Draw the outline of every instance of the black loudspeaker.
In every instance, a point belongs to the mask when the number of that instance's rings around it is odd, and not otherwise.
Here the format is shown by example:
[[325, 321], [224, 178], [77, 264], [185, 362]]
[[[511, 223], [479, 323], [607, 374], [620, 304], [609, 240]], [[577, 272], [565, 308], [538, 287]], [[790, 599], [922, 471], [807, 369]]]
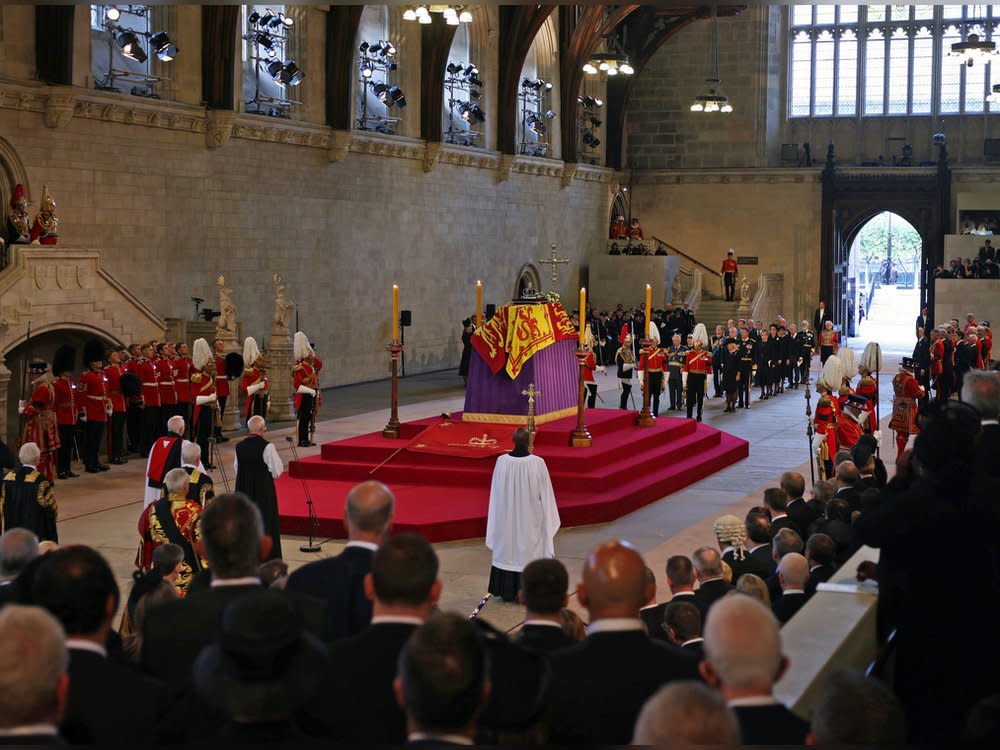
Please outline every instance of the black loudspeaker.
[[496, 304], [488, 304], [485, 306], [484, 317], [488, 320], [495, 316], [496, 312]]
[[412, 318], [410, 310], [401, 310], [400, 313], [400, 325], [403, 327], [408, 327], [412, 325]]

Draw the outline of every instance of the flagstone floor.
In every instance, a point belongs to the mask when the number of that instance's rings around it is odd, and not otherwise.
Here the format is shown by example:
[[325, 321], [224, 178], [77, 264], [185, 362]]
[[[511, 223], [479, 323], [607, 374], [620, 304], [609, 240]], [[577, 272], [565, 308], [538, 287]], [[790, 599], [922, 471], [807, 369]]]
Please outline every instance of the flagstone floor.
[[[750, 458], [612, 523], [561, 530], [554, 541], [557, 555], [569, 568], [572, 588], [579, 579], [583, 559], [594, 546], [609, 539], [625, 539], [634, 544], [657, 574], [660, 598], [670, 598], [663, 573], [666, 558], [675, 554], [691, 554], [698, 546], [713, 544], [712, 523], [721, 514], [732, 512], [742, 517], [749, 507], [759, 503], [764, 488], [776, 485], [781, 472], [796, 468], [809, 480], [804, 388], [762, 402], [754, 401], [750, 409], [724, 415], [722, 399], [707, 399], [704, 416], [705, 422], [750, 441]], [[144, 461], [134, 457], [128, 464], [99, 475], [86, 475], [56, 484], [61, 542], [91, 544], [109, 559], [124, 593], [130, 585], [138, 539], [136, 524], [141, 511]], [[315, 438], [318, 444], [381, 429], [387, 421], [388, 383], [380, 382], [327, 390]], [[481, 538], [437, 545], [443, 584], [442, 608], [463, 613], [469, 613], [485, 594], [491, 558]], [[463, 408], [463, 382], [451, 371], [403, 378], [400, 382], [400, 420], [409, 420]], [[301, 539], [287, 536], [282, 545], [292, 569], [314, 559], [338, 554], [345, 542], [341, 539], [322, 540], [320, 553], [300, 553]], [[480, 616], [504, 629], [516, 627], [523, 617], [523, 607], [491, 600]], [[899, 360], [892, 354], [886, 357], [880, 391], [883, 431], [889, 435], [886, 425], [891, 405], [891, 380]], [[618, 382], [610, 373], [598, 373], [600, 400], [597, 407], [618, 408]], [[232, 450], [241, 433], [233, 432], [230, 442], [221, 445], [225, 477], [219, 470], [213, 475], [218, 489], [232, 481]], [[285, 437], [294, 427], [285, 423], [268, 433], [286, 462], [291, 459]], [[882, 458], [890, 469], [895, 457], [894, 441], [886, 438]], [[303, 456], [317, 453], [319, 447], [300, 451]]]

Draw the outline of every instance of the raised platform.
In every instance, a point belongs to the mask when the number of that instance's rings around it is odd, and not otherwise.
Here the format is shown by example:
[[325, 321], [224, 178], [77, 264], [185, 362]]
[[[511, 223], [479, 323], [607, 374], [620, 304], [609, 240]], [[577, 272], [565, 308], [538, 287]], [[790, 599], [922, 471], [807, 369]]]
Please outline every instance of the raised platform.
[[[563, 527], [612, 521], [710, 475], [748, 456], [748, 442], [692, 420], [661, 417], [652, 428], [635, 427], [636, 412], [605, 409], [588, 410], [587, 423], [594, 441], [591, 449], [568, 448], [568, 436], [576, 424], [575, 417], [557, 420], [538, 429], [534, 452], [546, 460], [555, 490]], [[462, 459], [402, 450], [372, 475], [371, 471], [438, 418], [403, 423], [399, 440], [384, 439], [380, 432], [324, 444], [320, 455], [289, 464], [289, 472], [277, 481], [280, 524], [283, 533], [302, 535], [308, 534], [308, 515], [301, 478], [307, 478], [319, 520], [313, 535], [328, 537], [346, 536], [343, 519], [345, 496], [352, 486], [371, 477], [391, 486], [396, 496], [395, 530], [416, 532], [435, 542], [485, 536], [490, 481], [495, 460], [489, 459]]]

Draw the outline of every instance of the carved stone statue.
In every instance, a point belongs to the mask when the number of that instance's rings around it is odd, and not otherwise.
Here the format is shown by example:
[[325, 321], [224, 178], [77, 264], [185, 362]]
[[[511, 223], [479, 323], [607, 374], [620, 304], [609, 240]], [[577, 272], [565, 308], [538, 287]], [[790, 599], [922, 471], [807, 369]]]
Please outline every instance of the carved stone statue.
[[280, 273], [273, 276], [273, 281], [275, 289], [275, 306], [272, 324], [272, 333], [276, 335], [286, 335], [290, 333], [290, 320], [291, 314], [296, 305], [288, 299], [285, 294], [286, 286]]
[[235, 339], [237, 336], [237, 317], [238, 311], [231, 297], [232, 290], [226, 287], [224, 276], [220, 275], [217, 280], [217, 285], [219, 286], [220, 310], [221, 314], [217, 322], [217, 336], [221, 338], [231, 338]]
[[740, 296], [740, 305], [749, 304], [750, 300], [750, 282], [746, 274], [741, 275]]
[[682, 291], [680, 273], [678, 272], [674, 277], [671, 291], [672, 305], [678, 305], [682, 303]]
[[30, 238], [32, 244], [51, 245], [57, 244], [58, 238], [58, 218], [55, 214], [56, 203], [47, 191], [47, 187], [43, 185], [43, 191], [38, 214], [31, 227]]
[[15, 188], [9, 203], [9, 210], [7, 215], [6, 238], [9, 244], [30, 242], [31, 221], [27, 209], [29, 204], [23, 184], [18, 183]]

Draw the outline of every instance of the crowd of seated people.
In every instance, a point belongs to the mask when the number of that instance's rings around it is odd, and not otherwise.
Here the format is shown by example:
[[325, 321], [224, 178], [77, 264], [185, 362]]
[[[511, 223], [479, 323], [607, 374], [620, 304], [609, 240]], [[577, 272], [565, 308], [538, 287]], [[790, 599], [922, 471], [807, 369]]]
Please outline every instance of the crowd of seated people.
[[988, 238], [974, 259], [957, 257], [952, 259], [947, 266], [937, 266], [933, 273], [933, 278], [954, 279], [995, 279], [1000, 278], [1000, 268], [996, 254], [996, 250]]
[[[993, 674], [1000, 652], [994, 630], [1000, 607], [1000, 470], [1000, 373], [983, 370], [968, 374], [960, 397], [925, 409], [914, 446], [898, 457], [892, 476], [868, 440], [834, 457], [835, 479], [811, 487], [799, 472], [786, 471], [743, 516], [723, 515], [714, 522], [715, 543], [668, 559], [662, 574], [671, 599], [657, 602], [657, 575], [628, 541], [609, 541], [592, 548], [581, 566], [572, 614], [569, 570], [556, 559], [535, 560], [524, 569], [519, 597], [527, 610], [522, 628], [511, 637], [477, 619], [440, 611], [440, 562], [432, 544], [416, 534], [391, 533], [396, 502], [389, 487], [368, 481], [351, 490], [345, 502], [346, 548], [334, 557], [311, 562], [286, 577], [286, 567], [265, 564], [270, 547], [257, 506], [241, 494], [220, 494], [200, 514], [199, 533], [211, 580], [180, 598], [171, 588], [182, 554], [166, 545], [124, 605], [139, 639], [124, 643], [115, 626], [122, 595], [108, 561], [95, 549], [72, 544], [43, 553], [34, 534], [14, 527], [0, 536], [0, 741], [27, 744], [63, 742], [84, 745], [219, 742], [506, 744], [884, 744], [995, 740], [1000, 730], [1000, 698]], [[795, 657], [782, 647], [782, 625], [801, 616], [809, 601], [864, 544], [881, 553], [838, 577], [878, 580], [878, 636], [896, 649], [890, 686], [849, 671], [825, 679], [809, 718], [798, 715], [776, 700], [774, 687]], [[951, 543], [955, 561], [930, 557]]]

